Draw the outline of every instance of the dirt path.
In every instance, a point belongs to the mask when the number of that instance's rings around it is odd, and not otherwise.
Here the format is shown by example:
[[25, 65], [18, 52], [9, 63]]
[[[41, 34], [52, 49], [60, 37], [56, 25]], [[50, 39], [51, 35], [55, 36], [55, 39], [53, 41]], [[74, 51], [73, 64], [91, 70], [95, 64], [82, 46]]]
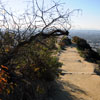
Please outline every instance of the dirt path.
[[62, 67], [63, 72], [60, 80], [63, 83], [64, 89], [65, 90], [69, 91], [69, 93], [72, 93], [70, 94], [76, 97], [80, 100], [100, 100], [100, 76], [98, 76], [93, 72], [94, 68], [94, 66], [98, 66], [95, 64], [84, 61], [85, 60], [81, 57], [79, 55], [75, 47], [69, 47], [67, 48], [66, 49], [66, 50], [62, 52], [60, 56], [60, 60], [64, 65]]

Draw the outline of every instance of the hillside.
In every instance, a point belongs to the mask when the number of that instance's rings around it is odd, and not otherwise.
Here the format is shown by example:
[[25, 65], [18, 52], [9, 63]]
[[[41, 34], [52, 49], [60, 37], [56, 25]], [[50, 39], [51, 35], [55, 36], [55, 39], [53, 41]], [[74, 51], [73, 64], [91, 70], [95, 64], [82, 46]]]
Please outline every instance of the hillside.
[[[63, 64], [62, 68], [63, 72], [60, 80], [63, 84], [64, 90], [68, 92], [72, 95], [80, 100], [100, 100], [100, 76], [96, 75], [93, 71], [95, 66], [97, 66], [96, 64], [90, 63], [86, 61], [81, 57], [80, 57], [76, 48], [77, 47], [67, 47], [65, 51], [62, 52], [59, 58], [60, 58], [60, 60]], [[58, 100], [62, 100], [61, 99], [58, 98]], [[66, 99], [68, 98], [64, 99], [63, 100], [68, 100]], [[77, 100], [76, 98], [75, 100]]]

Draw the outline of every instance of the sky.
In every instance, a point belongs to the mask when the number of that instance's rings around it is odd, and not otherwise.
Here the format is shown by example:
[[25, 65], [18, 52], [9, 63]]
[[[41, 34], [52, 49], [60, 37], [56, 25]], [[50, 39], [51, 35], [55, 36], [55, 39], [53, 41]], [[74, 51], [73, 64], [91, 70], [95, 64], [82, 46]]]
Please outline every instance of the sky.
[[[76, 9], [80, 9], [82, 10], [78, 13], [73, 14], [71, 17], [72, 30], [73, 29], [79, 29], [80, 31], [80, 29], [84, 30], [82, 29], [93, 30], [100, 30], [100, 0], [59, 0], [60, 2], [64, 3], [64, 7], [63, 5], [64, 10], [68, 9], [69, 8], [71, 10]], [[28, 6], [30, 6], [30, 3], [29, 2], [32, 0], [1, 0], [3, 4], [4, 4], [7, 9], [11, 9], [13, 11], [17, 11], [15, 12], [20, 13], [24, 12], [24, 11], [27, 7]], [[44, 0], [47, 6], [50, 6], [50, 1], [52, 0]], [[40, 2], [43, 0], [37, 0]], [[58, 0], [53, 0], [57, 2]], [[27, 4], [28, 2], [28, 5]]]
[[75, 18], [72, 18], [74, 26], [73, 25], [74, 28], [83, 29], [89, 29], [96, 30], [100, 30], [100, 7], [99, 3], [100, 5], [100, 0], [66, 0], [68, 1], [67, 4], [68, 6], [69, 4], [69, 8], [73, 8], [73, 9], [77, 8], [82, 9], [82, 14], [78, 14], [80, 15], [73, 17]]

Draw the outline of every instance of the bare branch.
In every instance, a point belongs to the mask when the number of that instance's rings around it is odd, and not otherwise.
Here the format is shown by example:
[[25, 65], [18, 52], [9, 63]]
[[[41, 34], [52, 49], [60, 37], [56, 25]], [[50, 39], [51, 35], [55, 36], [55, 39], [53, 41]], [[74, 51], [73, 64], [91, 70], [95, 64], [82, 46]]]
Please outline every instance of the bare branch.
[[61, 4], [62, 3], [53, 2], [53, 5], [51, 7], [47, 8], [43, 7], [45, 6], [45, 4], [44, 0], [42, 2], [42, 8], [39, 4], [37, 0], [32, 0], [33, 6], [32, 6], [33, 11], [29, 10], [26, 10], [24, 14], [23, 14], [18, 17], [15, 16], [13, 12], [8, 12], [2, 4], [0, 10], [2, 10], [6, 13], [0, 15], [1, 16], [3, 16], [3, 19], [0, 21], [3, 22], [3, 26], [1, 23], [0, 25], [3, 29], [4, 26], [6, 30], [7, 28], [9, 32], [10, 31], [12, 30], [15, 35], [16, 35], [15, 40], [19, 43], [14, 43], [18, 45], [14, 46], [13, 47], [13, 48], [9, 53], [6, 58], [1, 59], [1, 63], [2, 65], [6, 65], [14, 56], [15, 55], [17, 54], [21, 47], [25, 45], [25, 44], [29, 44], [35, 39], [40, 36], [47, 38], [48, 37], [52, 36], [69, 35], [68, 29], [69, 30], [71, 28], [71, 24], [69, 19], [72, 14], [76, 11], [79, 11], [79, 9], [75, 9], [71, 11], [68, 8], [63, 14], [59, 8]]

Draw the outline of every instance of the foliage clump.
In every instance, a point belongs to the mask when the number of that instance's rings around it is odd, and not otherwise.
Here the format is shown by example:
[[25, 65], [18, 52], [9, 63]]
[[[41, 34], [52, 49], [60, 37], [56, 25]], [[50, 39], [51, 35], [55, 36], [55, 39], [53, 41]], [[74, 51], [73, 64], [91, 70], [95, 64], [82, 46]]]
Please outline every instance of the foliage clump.
[[81, 50], [89, 49], [90, 51], [91, 48], [89, 44], [88, 45], [87, 41], [77, 36], [74, 36], [72, 40], [72, 43], [73, 41], [76, 45], [77, 43], [77, 48]]
[[100, 60], [100, 57], [98, 53], [93, 50], [92, 49], [88, 43], [87, 42], [87, 41], [77, 36], [75, 36], [74, 38], [73, 36], [72, 42], [76, 44], [77, 45], [77, 49], [78, 49], [81, 56], [85, 58], [85, 60], [92, 62], [95, 62], [96, 64], [97, 60]]
[[[38, 36], [40, 37], [35, 38], [31, 43], [23, 45], [14, 56], [12, 59], [11, 58], [7, 64], [8, 66], [3, 65], [0, 66], [4, 68], [2, 70], [1, 68], [0, 77], [0, 91], [3, 96], [8, 100], [35, 100], [38, 98], [44, 98], [44, 95], [47, 95], [50, 88], [49, 83], [56, 80], [59, 76], [61, 72], [60, 71], [59, 69], [62, 65], [62, 63], [60, 63], [58, 58], [56, 57], [58, 56], [54, 56], [54, 50], [56, 50], [57, 49], [55, 44], [56, 42], [56, 38], [52, 37], [46, 38], [42, 37]], [[4, 46], [4, 42], [1, 42], [1, 49], [0, 47], [1, 53], [1, 59], [4, 54], [6, 59], [7, 55], [8, 57], [9, 52], [13, 50], [13, 46], [15, 46], [9, 43], [9, 47], [8, 44], [6, 44]], [[10, 34], [9, 32], [9, 35], [5, 38], [9, 38]], [[5, 47], [8, 46], [9, 50]], [[11, 43], [13, 43], [12, 41]], [[2, 48], [3, 46], [3, 50]]]
[[94, 70], [94, 72], [98, 75], [100, 75], [100, 63], [98, 67], [97, 65]]
[[67, 36], [63, 36], [60, 41], [59, 44], [61, 49], [64, 50], [66, 46], [71, 45], [71, 41]]

